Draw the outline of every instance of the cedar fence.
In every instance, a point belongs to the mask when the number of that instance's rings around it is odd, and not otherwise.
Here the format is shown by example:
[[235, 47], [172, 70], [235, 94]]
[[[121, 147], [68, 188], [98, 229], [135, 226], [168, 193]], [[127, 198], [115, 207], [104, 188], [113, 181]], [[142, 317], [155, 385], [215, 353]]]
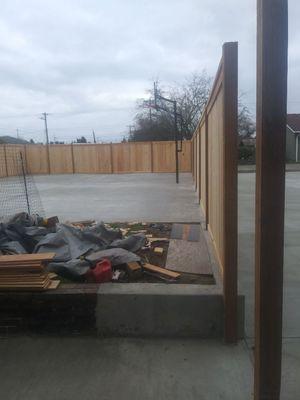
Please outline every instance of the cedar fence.
[[[71, 174], [76, 173], [99, 174], [122, 173], [152, 173], [175, 172], [175, 145], [173, 141], [161, 141], [159, 142], [133, 142], [127, 143], [93, 144], [43, 145], [38, 144], [20, 145], [4, 144], [0, 145], [0, 177], [7, 177], [16, 175], [16, 167], [14, 164], [15, 156], [21, 152], [26, 163], [27, 171], [31, 174]], [[183, 149], [179, 156], [179, 164], [180, 172], [191, 172], [191, 141], [183, 141]]]
[[224, 43], [223, 48], [223, 53], [211, 94], [203, 114], [192, 139], [192, 172], [199, 201], [205, 217], [206, 225], [212, 239], [216, 253], [223, 275], [223, 286], [225, 319], [224, 334], [227, 342], [237, 342], [237, 336], [237, 119], [238, 97], [237, 88], [238, 78], [237, 59], [238, 50], [237, 43]]

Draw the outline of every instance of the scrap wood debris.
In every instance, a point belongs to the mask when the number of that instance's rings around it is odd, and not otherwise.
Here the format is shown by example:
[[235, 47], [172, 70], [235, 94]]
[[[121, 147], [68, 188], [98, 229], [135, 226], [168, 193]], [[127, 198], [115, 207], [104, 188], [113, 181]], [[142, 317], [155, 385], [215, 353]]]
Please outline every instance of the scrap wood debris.
[[[136, 222], [119, 224], [106, 224], [92, 220], [62, 223], [55, 217], [44, 219], [36, 215], [31, 216], [25, 213], [19, 213], [0, 225], [0, 254], [15, 256], [19, 255], [35, 257], [49, 252], [54, 253], [53, 257], [40, 265], [40, 275], [35, 277], [37, 284], [31, 286], [34, 290], [37, 285], [40, 290], [54, 286], [50, 277], [56, 274], [58, 278], [64, 281], [91, 282], [106, 282], [110, 281], [121, 282], [144, 280], [150, 273], [152, 278], [163, 279], [167, 281], [172, 281], [164, 267], [166, 251], [168, 246], [168, 240], [165, 236], [170, 234], [172, 224], [149, 224]], [[17, 266], [23, 273], [18, 275], [20, 287], [29, 287], [24, 263]], [[161, 242], [162, 253], [158, 254], [152, 243]], [[4, 287], [4, 275], [0, 274], [0, 289]], [[148, 268], [146, 264], [157, 264], [157, 270]], [[15, 278], [16, 268], [9, 271]]]
[[0, 255], [0, 290], [28, 290], [32, 291], [37, 290], [55, 289], [60, 284], [59, 280], [51, 280], [55, 277], [50, 273], [46, 271], [47, 263], [54, 259], [55, 253], [45, 253], [41, 254], [30, 254], [8, 255]]

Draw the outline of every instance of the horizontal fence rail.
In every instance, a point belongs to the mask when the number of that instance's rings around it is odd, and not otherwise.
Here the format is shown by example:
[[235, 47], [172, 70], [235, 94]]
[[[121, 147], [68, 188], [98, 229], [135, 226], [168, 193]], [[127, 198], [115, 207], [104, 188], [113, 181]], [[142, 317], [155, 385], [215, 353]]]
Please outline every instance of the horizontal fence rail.
[[[71, 174], [76, 173], [99, 174], [124, 173], [160, 173], [167, 172], [171, 173], [175, 172], [175, 143], [172, 141], [159, 141], [154, 142], [138, 142], [122, 143], [100, 144], [82, 144], [48, 145], [34, 144], [22, 145], [4, 144], [0, 145], [0, 178], [16, 175], [15, 167], [13, 163], [14, 155], [21, 152], [26, 162], [27, 169], [30, 174]], [[191, 141], [183, 141], [183, 146], [182, 151], [179, 155], [179, 164], [180, 172], [191, 172]]]
[[237, 43], [224, 43], [223, 48], [223, 54], [214, 83], [210, 97], [192, 139], [192, 172], [199, 201], [205, 217], [206, 226], [212, 238], [223, 276], [223, 284], [225, 319], [225, 338], [227, 342], [237, 342], [237, 336], [237, 140], [238, 78], [238, 50]]

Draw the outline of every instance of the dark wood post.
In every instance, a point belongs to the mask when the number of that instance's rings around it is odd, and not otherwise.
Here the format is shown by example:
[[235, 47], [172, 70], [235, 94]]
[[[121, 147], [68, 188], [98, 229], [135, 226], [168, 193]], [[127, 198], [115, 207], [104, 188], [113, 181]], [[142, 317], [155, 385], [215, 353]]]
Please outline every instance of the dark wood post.
[[6, 177], [8, 177], [8, 170], [7, 159], [7, 155], [6, 146], [5, 144], [3, 145], [4, 151], [4, 155], [5, 165]]
[[237, 270], [237, 154], [238, 90], [238, 45], [235, 41], [231, 43], [225, 43], [223, 47], [223, 79], [224, 103], [223, 113], [224, 135], [224, 204], [224, 260], [223, 283], [224, 300], [225, 322], [225, 341], [228, 343], [236, 343], [238, 338], [238, 327]]
[[51, 174], [51, 167], [50, 154], [49, 143], [47, 143], [46, 146], [46, 152], [47, 162], [47, 166], [48, 174]]
[[153, 166], [153, 143], [151, 140], [150, 144], [151, 148], [151, 173], [155, 172], [154, 171]]
[[72, 169], [72, 173], [75, 174], [75, 167], [74, 154], [74, 150], [73, 143], [71, 143], [71, 155]]
[[199, 126], [198, 125], [197, 132], [198, 130], [197, 135], [199, 139], [198, 142], [198, 147], [197, 149], [199, 162], [198, 171], [198, 202], [200, 205], [201, 197], [202, 199], [201, 186], [201, 181], [202, 177], [201, 168], [201, 130]]
[[205, 220], [206, 230], [208, 230], [209, 218], [209, 175], [208, 170], [209, 166], [208, 153], [208, 120], [207, 107], [205, 107], [205, 161], [204, 159], [205, 165], [205, 178], [204, 176], [205, 182]]
[[111, 172], [113, 175], [114, 171], [114, 167], [113, 152], [113, 145], [111, 141], [110, 146], [110, 162]]
[[286, 125], [287, 79], [288, 16], [287, 11], [287, 0], [258, 0], [257, 68], [257, 136], [256, 163], [257, 167], [256, 180], [256, 217], [255, 292], [255, 371], [254, 375], [255, 383], [254, 396], [255, 400], [279, 400], [280, 396], [281, 376], [282, 323], [283, 270], [284, 234], [285, 176], [285, 147]]

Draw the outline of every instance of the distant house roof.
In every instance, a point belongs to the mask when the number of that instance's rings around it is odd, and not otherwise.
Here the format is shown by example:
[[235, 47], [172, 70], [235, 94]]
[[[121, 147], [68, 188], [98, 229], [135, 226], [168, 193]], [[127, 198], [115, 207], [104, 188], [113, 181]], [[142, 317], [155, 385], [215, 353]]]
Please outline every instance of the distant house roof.
[[287, 125], [295, 134], [295, 132], [299, 133], [300, 131], [300, 114], [287, 114]]

